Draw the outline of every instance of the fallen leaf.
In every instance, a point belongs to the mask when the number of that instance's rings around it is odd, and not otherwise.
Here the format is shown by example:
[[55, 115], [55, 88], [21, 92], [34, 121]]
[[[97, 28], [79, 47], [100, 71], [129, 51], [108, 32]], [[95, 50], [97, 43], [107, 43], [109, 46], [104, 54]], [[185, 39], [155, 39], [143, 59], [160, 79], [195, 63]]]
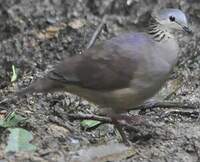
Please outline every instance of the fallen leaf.
[[61, 30], [65, 28], [66, 24], [62, 23], [59, 23], [61, 24], [58, 24], [54, 26], [50, 26], [46, 28], [46, 29], [42, 31], [37, 33], [36, 36], [40, 39], [44, 40], [53, 38], [58, 36], [58, 35], [60, 31]]
[[86, 129], [95, 127], [101, 123], [100, 121], [92, 120], [82, 120], [84, 121], [80, 121], [82, 122], [80, 123], [82, 127]]
[[63, 127], [59, 126], [55, 124], [49, 124], [48, 127], [48, 132], [56, 137], [65, 137], [68, 133], [69, 135], [69, 130]]
[[25, 118], [21, 116], [16, 114], [15, 112], [16, 111], [12, 112], [5, 116], [1, 118], [0, 119], [0, 127], [8, 128], [11, 127], [15, 127], [19, 125], [19, 123], [25, 122], [26, 118]]
[[17, 76], [16, 69], [14, 65], [12, 65], [12, 71], [11, 82], [13, 82], [17, 80]]
[[6, 152], [10, 152], [27, 151], [34, 151], [36, 150], [36, 146], [33, 145], [29, 143], [33, 138], [33, 135], [28, 131], [24, 129], [20, 128], [9, 128], [10, 133], [8, 138], [8, 142], [5, 150]]
[[68, 23], [68, 24], [71, 28], [75, 29], [79, 29], [85, 25], [85, 21], [82, 19], [75, 19]]

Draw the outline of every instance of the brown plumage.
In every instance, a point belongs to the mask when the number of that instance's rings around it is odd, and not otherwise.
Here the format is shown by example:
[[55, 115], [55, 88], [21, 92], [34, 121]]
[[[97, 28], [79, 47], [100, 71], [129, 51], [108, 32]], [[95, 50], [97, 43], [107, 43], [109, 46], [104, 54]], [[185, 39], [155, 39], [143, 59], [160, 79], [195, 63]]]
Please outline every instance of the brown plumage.
[[[34, 82], [27, 88], [16, 93], [18, 95], [23, 95], [27, 93], [40, 92], [48, 92], [60, 90], [65, 90], [69, 92], [80, 96], [105, 108], [111, 108], [115, 112], [123, 112], [142, 103], [156, 94], [165, 82], [173, 67], [177, 61], [177, 56], [179, 49], [176, 41], [170, 31], [171, 29], [175, 29], [189, 31], [187, 27], [187, 21], [183, 12], [177, 9], [167, 9], [169, 10], [164, 10], [154, 15], [155, 17], [154, 24], [149, 26], [149, 34], [145, 33], [130, 33], [119, 36], [103, 42], [87, 50], [81, 55], [77, 55], [73, 57], [67, 57], [43, 78]], [[170, 22], [169, 16], [173, 15], [178, 23]]]
[[[129, 33], [111, 39], [97, 45], [87, 50], [81, 55], [77, 55], [73, 57], [67, 57], [43, 78], [32, 83], [28, 88], [18, 92], [21, 95], [26, 93], [41, 92], [48, 92], [61, 90], [65, 90], [78, 95], [105, 108], [111, 108], [117, 112], [122, 112], [144, 102], [147, 99], [153, 96], [160, 88], [166, 79], [176, 61], [178, 49], [176, 42], [171, 38], [165, 41], [165, 46], [171, 46], [169, 48], [163, 48], [163, 45], [158, 42], [153, 41], [149, 34], [141, 33]], [[165, 57], [167, 53], [172, 53], [170, 58]], [[151, 59], [158, 57], [160, 59]], [[170, 45], [173, 41], [174, 45]]]

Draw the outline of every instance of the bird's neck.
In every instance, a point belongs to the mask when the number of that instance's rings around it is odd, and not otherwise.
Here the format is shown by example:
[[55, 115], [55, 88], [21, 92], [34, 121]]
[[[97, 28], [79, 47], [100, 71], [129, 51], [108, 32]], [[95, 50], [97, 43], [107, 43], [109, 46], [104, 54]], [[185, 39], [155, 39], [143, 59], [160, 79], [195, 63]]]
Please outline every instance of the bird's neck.
[[162, 25], [153, 18], [151, 18], [150, 23], [149, 23], [147, 31], [148, 33], [152, 38], [153, 39], [158, 42], [172, 38], [173, 38], [173, 35]]

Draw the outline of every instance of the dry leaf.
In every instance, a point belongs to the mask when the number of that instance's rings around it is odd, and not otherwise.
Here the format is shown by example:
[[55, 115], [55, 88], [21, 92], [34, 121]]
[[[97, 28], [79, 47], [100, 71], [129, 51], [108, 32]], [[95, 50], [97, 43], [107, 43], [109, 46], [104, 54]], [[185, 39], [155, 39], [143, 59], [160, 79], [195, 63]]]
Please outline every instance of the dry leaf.
[[85, 21], [82, 19], [75, 19], [68, 23], [68, 24], [71, 28], [75, 29], [79, 29], [85, 25]]
[[40, 39], [45, 40], [46, 39], [50, 39], [58, 36], [60, 30], [64, 29], [66, 25], [67, 24], [61, 23], [55, 26], [50, 26], [44, 30], [38, 33], [37, 32], [37, 37]]
[[69, 134], [69, 130], [65, 128], [54, 124], [50, 124], [49, 126], [48, 124], [48, 131], [49, 133], [54, 135], [56, 137], [65, 137], [65, 135]]

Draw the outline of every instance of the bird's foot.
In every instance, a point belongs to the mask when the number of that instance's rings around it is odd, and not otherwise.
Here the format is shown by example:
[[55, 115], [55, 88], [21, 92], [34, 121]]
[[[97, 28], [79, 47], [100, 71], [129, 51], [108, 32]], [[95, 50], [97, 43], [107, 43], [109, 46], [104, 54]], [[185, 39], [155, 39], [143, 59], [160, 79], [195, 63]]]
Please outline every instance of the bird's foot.
[[128, 146], [132, 145], [131, 144], [130, 140], [128, 138], [125, 133], [124, 128], [126, 128], [133, 131], [137, 133], [138, 131], [134, 126], [142, 125], [142, 124], [146, 123], [145, 120], [142, 116], [138, 115], [131, 116], [124, 114], [119, 114], [121, 115], [116, 115], [111, 117], [112, 121], [112, 122], [116, 128], [119, 132], [122, 138], [123, 143]]
[[118, 131], [122, 139], [122, 142], [127, 146], [131, 146], [131, 142], [127, 137], [125, 131], [124, 131], [122, 126], [117, 122], [115, 122], [113, 123], [116, 128]]

